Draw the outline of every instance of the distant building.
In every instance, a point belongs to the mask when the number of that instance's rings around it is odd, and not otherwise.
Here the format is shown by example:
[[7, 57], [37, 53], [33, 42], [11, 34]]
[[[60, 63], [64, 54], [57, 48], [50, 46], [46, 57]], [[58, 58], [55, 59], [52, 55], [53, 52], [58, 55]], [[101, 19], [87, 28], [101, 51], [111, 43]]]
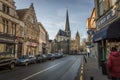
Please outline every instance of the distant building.
[[80, 52], [80, 36], [78, 31], [76, 34], [76, 36], [74, 40], [71, 40], [70, 45], [70, 50], [72, 54], [76, 54]]
[[54, 47], [53, 43], [54, 45], [53, 40], [49, 40], [48, 43], [48, 53], [54, 53], [54, 52], [53, 45]]
[[56, 43], [57, 42], [56, 46], [57, 44], [57, 52], [61, 52], [61, 51], [67, 54], [69, 54], [70, 47], [71, 33], [69, 21], [69, 19], [68, 10], [66, 13], [66, 17], [65, 30], [60, 29], [57, 34], [55, 38]]
[[48, 38], [49, 40], [48, 34], [46, 30], [43, 25], [39, 22], [38, 25], [39, 23], [39, 30], [40, 28], [39, 37], [39, 53], [41, 54], [44, 53], [42, 54], [48, 53], [48, 47], [49, 49], [48, 44]]

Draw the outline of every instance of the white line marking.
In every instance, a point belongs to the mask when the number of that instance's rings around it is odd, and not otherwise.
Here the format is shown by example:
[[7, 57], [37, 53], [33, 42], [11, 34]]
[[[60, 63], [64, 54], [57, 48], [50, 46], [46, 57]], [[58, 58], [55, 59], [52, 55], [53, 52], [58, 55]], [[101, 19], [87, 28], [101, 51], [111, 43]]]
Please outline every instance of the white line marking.
[[52, 66], [48, 68], [36, 73], [29, 76], [21, 80], [27, 80], [33, 77], [46, 71], [55, 67], [61, 63], [59, 63], [57, 64]]

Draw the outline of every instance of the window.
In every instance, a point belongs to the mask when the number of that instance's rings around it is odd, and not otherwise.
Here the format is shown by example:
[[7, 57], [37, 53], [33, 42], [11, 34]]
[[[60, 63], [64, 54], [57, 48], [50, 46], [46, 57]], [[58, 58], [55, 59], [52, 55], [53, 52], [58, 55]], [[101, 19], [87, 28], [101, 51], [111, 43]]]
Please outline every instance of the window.
[[9, 13], [9, 7], [7, 5], [3, 4], [3, 12], [7, 13], [8, 15]]
[[16, 24], [12, 23], [12, 35], [16, 35]]
[[0, 44], [0, 52], [4, 52], [5, 50], [5, 44]]
[[99, 4], [98, 8], [99, 6], [99, 15], [100, 17], [103, 13], [103, 0], [99, 0], [98, 4]]
[[6, 51], [12, 53], [14, 53], [14, 45], [10, 44], [6, 44]]
[[4, 19], [3, 20], [3, 27], [4, 27], [3, 31], [4, 33], [8, 33], [8, 20]]

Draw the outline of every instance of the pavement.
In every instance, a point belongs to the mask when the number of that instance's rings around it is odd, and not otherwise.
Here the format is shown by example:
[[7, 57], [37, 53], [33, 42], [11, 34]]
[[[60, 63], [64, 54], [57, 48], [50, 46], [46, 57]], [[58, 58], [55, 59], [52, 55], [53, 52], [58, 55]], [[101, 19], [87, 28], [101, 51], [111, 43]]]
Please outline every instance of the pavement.
[[[103, 75], [101, 69], [98, 66], [97, 58], [94, 57], [92, 56], [88, 57], [86, 55], [87, 63], [85, 63], [85, 61], [83, 61], [83, 65], [85, 66], [83, 67], [84, 69], [83, 69], [83, 80], [108, 80], [108, 78], [107, 75]], [[83, 59], [84, 60], [84, 59]]]

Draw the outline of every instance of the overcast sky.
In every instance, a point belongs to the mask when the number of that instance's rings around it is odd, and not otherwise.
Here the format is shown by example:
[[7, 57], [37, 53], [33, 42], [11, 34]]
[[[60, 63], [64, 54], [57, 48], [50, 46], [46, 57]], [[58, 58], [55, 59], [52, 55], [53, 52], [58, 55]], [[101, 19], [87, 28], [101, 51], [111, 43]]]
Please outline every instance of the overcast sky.
[[77, 31], [79, 32], [82, 38], [86, 38], [87, 36], [86, 30], [87, 32], [86, 25], [86, 21], [89, 16], [90, 18], [90, 15], [94, 6], [94, 0], [15, 0], [17, 9], [28, 8], [32, 2], [34, 4], [36, 15], [39, 23], [40, 22], [41, 22], [47, 31], [49, 35], [50, 40], [51, 39], [55, 39], [54, 38], [57, 33], [59, 29], [63, 29], [64, 30], [65, 25], [66, 11], [68, 8], [69, 16], [70, 26], [71, 30], [72, 38], [74, 38]]

